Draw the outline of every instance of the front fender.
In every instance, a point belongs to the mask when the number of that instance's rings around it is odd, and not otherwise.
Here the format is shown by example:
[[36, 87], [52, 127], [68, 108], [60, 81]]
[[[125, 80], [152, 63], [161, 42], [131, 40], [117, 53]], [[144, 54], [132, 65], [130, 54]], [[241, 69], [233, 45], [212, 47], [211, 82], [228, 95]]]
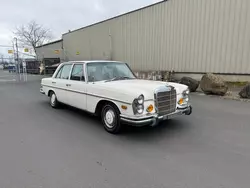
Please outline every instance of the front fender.
[[104, 97], [100, 97], [95, 95], [87, 95], [87, 110], [92, 113], [97, 113], [95, 112], [100, 111], [102, 110], [98, 108], [100, 108], [104, 105], [102, 104], [109, 102], [114, 104], [119, 110], [121, 114], [130, 115], [134, 114], [133, 113], [132, 104], [125, 102], [120, 101], [113, 99]]

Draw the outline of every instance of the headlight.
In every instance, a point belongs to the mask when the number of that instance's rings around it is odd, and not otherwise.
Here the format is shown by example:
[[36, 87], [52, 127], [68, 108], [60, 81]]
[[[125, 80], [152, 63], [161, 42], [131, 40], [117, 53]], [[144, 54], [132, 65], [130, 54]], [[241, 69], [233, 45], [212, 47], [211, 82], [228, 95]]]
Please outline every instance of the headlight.
[[137, 109], [138, 114], [142, 114], [144, 109], [144, 106], [143, 105], [139, 105], [136, 107]]
[[183, 97], [179, 99], [178, 104], [182, 106], [186, 106], [188, 104], [189, 98], [189, 94], [190, 92], [188, 88], [186, 91], [185, 89], [182, 93]]
[[144, 110], [144, 96], [142, 95], [141, 94], [138, 98], [134, 99], [133, 104], [133, 108], [134, 114], [142, 114]]
[[188, 89], [186, 90], [184, 90], [183, 93], [184, 97], [186, 95], [188, 95], [190, 94], [190, 90]]
[[137, 100], [138, 104], [143, 104], [144, 102], [144, 96], [142, 95], [140, 95]]

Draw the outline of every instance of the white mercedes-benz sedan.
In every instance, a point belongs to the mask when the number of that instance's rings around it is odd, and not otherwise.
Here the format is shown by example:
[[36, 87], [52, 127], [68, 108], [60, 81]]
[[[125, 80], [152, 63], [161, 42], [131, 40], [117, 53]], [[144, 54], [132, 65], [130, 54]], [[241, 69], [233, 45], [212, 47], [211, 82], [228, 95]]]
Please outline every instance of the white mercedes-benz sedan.
[[50, 97], [50, 104], [53, 108], [57, 108], [61, 102], [62, 103], [90, 112], [101, 118], [105, 130], [111, 133], [118, 133], [123, 125], [129, 124], [136, 126], [155, 126], [161, 121], [182, 115], [190, 115], [193, 111], [189, 99], [189, 91], [188, 86], [181, 84], [170, 82], [147, 80], [138, 79], [125, 62], [109, 61], [104, 61], [71, 61], [60, 64], [51, 78], [42, 78], [40, 92]]

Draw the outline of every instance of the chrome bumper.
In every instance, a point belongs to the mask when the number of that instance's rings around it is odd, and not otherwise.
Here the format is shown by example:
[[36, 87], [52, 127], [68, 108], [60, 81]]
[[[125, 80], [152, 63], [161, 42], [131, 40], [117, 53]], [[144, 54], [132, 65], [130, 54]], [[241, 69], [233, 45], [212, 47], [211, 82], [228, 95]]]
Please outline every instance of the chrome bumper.
[[41, 94], [45, 94], [44, 90], [42, 89], [44, 88], [40, 88], [40, 92]]
[[159, 114], [154, 114], [149, 116], [137, 117], [130, 117], [122, 115], [120, 116], [120, 120], [124, 123], [139, 127], [147, 125], [154, 126], [155, 126], [161, 121], [168, 120], [166, 119], [171, 119], [180, 115], [190, 115], [192, 112], [192, 106], [188, 106], [187, 108], [179, 109], [177, 109], [174, 113], [168, 114], [161, 116], [157, 115]]

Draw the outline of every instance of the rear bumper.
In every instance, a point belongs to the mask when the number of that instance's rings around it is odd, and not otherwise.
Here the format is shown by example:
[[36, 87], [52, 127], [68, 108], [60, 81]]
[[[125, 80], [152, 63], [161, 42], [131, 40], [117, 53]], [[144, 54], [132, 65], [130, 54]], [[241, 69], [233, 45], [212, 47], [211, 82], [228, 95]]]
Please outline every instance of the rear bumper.
[[160, 116], [157, 114], [152, 115], [148, 116], [138, 117], [130, 117], [122, 115], [121, 114], [120, 120], [124, 123], [139, 127], [147, 125], [154, 126], [155, 126], [160, 122], [165, 120], [174, 118], [181, 115], [191, 115], [192, 111], [192, 106], [188, 106], [187, 108], [179, 109], [178, 109], [173, 113], [162, 116]]
[[40, 89], [40, 93], [42, 94], [46, 94], [45, 93], [42, 87]]

